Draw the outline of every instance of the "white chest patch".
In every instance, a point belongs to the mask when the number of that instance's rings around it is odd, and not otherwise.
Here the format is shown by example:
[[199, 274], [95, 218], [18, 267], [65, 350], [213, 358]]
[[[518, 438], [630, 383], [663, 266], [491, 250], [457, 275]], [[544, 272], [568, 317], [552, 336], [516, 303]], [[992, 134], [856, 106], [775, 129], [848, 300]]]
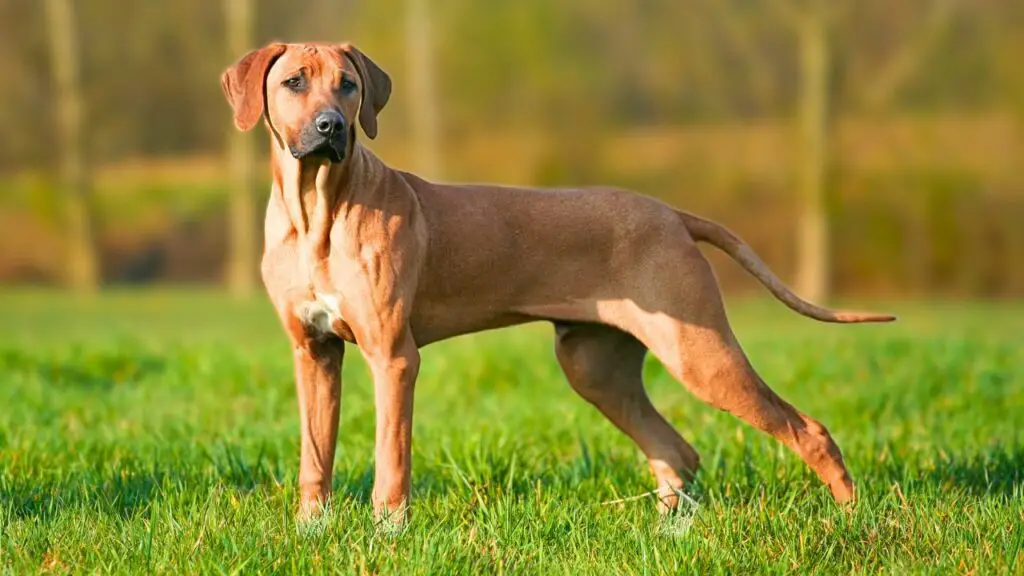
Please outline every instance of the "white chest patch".
[[337, 296], [325, 293], [315, 293], [315, 300], [303, 304], [299, 312], [301, 321], [307, 326], [323, 334], [337, 334], [333, 328], [334, 323], [343, 319], [340, 309], [340, 302]]

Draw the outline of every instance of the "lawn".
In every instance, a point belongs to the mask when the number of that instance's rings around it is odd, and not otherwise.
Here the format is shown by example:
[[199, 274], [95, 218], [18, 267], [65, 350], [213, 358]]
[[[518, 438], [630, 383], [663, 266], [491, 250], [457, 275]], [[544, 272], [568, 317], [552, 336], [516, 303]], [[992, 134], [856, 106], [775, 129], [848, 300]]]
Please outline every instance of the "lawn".
[[426, 348], [416, 398], [412, 525], [397, 537], [375, 531], [370, 504], [374, 418], [370, 380], [355, 349], [347, 355], [333, 510], [321, 525], [299, 529], [294, 521], [298, 456], [297, 415], [288, 347], [266, 301], [235, 303], [203, 290], [106, 294], [90, 302], [50, 292], [0, 292], [0, 570], [8, 572], [310, 573], [527, 573], [550, 574], [805, 573], [1024, 573], [1024, 306], [1017, 304], [872, 303], [869, 307], [901, 315], [899, 324], [874, 326], [828, 326], [795, 316], [775, 302], [730, 299], [730, 317], [755, 366], [781, 395], [830, 427], [859, 486], [861, 499], [851, 512], [838, 508], [803, 463], [767, 436], [695, 400], [652, 360], [647, 365], [648, 389], [666, 416], [701, 453], [704, 466], [689, 494], [699, 503], [693, 517], [659, 518], [651, 499], [607, 504], [653, 487], [639, 451], [565, 384], [554, 360], [549, 326], [537, 325], [455, 339]]

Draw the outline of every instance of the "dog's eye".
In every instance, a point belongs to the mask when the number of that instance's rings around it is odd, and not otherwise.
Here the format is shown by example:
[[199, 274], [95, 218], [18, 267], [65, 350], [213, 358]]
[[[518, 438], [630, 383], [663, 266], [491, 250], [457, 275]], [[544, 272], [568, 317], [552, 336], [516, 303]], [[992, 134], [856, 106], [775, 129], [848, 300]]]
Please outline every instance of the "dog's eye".
[[341, 90], [346, 93], [351, 93], [357, 89], [357, 84], [351, 80], [347, 79], [343, 79], [341, 85]]
[[288, 78], [282, 84], [291, 90], [296, 92], [300, 91], [304, 88], [305, 82], [303, 75], [299, 75]]

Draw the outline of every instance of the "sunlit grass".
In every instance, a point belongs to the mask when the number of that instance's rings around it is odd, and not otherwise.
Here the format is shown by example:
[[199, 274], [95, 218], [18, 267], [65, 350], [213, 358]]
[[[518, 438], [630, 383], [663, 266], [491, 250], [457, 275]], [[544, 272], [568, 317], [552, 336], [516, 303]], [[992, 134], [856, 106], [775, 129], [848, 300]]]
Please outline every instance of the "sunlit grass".
[[649, 389], [657, 405], [702, 454], [704, 468], [690, 493], [700, 504], [690, 529], [672, 532], [648, 500], [604, 504], [652, 488], [645, 464], [634, 446], [566, 386], [554, 360], [549, 328], [539, 325], [463, 338], [426, 348], [416, 398], [413, 523], [405, 533], [393, 538], [375, 531], [370, 508], [374, 416], [370, 380], [355, 348], [346, 355], [342, 425], [336, 468], [334, 507], [321, 530], [298, 530], [293, 519], [298, 452], [297, 415], [288, 347], [265, 299], [236, 304], [209, 292], [179, 290], [148, 293], [114, 293], [89, 302], [51, 292], [0, 293], [0, 566], [17, 574], [28, 571], [205, 573], [209, 572], [550, 573], [873, 572], [1022, 573], [1024, 566], [1024, 351], [1019, 343], [1024, 307], [1007, 304], [870, 304], [860, 306], [898, 313], [902, 322], [888, 326], [831, 327], [795, 317], [776, 303], [736, 300], [729, 313], [756, 367], [782, 396], [824, 422], [834, 434], [861, 489], [862, 500], [851, 513], [839, 509], [798, 459], [749, 427], [696, 401], [652, 360], [647, 367]]

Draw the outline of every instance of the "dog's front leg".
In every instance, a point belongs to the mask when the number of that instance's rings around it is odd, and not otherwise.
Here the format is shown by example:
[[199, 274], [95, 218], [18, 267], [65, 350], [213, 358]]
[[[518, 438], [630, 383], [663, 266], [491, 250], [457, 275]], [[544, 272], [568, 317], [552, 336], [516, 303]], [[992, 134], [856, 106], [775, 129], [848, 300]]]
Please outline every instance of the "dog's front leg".
[[371, 371], [375, 389], [376, 425], [375, 476], [372, 499], [376, 519], [392, 525], [401, 525], [408, 521], [411, 479], [411, 454], [414, 389], [420, 362], [419, 351], [411, 335], [406, 330], [397, 341], [363, 350]]
[[330, 498], [334, 458], [338, 429], [341, 388], [341, 369], [344, 347], [338, 339], [327, 341], [308, 339], [294, 348], [294, 359], [301, 428], [301, 458], [299, 474], [300, 500], [299, 520], [306, 520], [320, 513]]

